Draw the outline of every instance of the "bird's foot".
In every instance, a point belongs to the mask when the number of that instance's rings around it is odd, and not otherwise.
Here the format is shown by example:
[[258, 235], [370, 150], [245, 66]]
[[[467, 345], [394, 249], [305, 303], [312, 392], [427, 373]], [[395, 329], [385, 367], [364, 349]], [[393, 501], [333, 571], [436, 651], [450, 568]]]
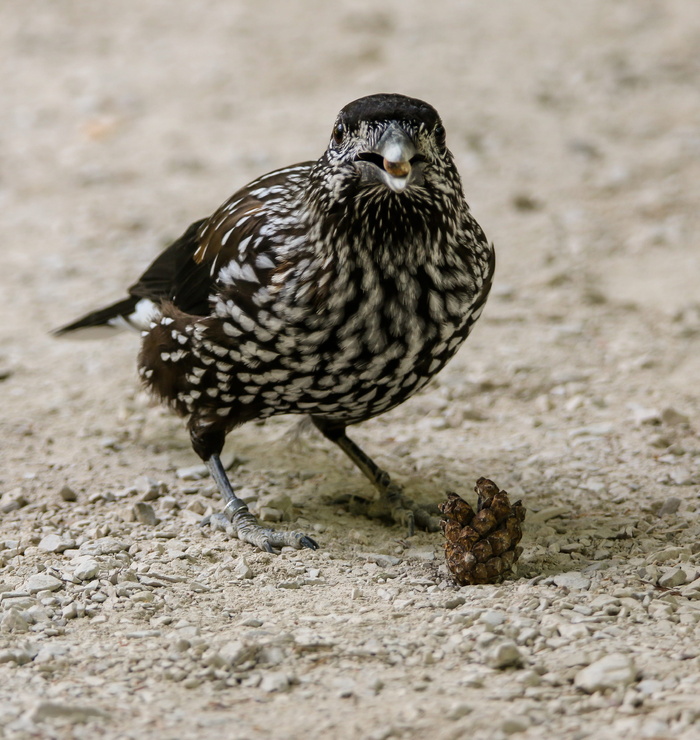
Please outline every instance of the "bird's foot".
[[439, 511], [436, 506], [418, 504], [404, 495], [400, 486], [390, 482], [381, 492], [378, 499], [368, 501], [355, 497], [351, 498], [350, 507], [352, 511], [374, 519], [381, 519], [404, 527], [408, 536], [412, 536], [417, 528], [429, 532], [435, 532], [440, 530], [439, 517]]
[[295, 549], [307, 548], [315, 550], [320, 547], [314, 540], [302, 532], [277, 530], [261, 526], [250, 512], [246, 510], [239, 510], [229, 517], [227, 511], [210, 516], [209, 523], [212, 528], [226, 532], [264, 551], [272, 553], [279, 551], [283, 547], [291, 547]]

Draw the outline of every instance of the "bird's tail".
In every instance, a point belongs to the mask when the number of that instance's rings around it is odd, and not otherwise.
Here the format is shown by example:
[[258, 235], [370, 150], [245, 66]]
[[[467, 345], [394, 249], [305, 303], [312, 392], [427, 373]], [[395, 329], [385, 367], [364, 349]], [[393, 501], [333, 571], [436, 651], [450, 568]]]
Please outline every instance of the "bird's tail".
[[52, 331], [53, 335], [58, 337], [75, 332], [75, 338], [90, 338], [110, 335], [116, 329], [131, 329], [135, 331], [142, 331], [148, 328], [149, 324], [157, 310], [156, 304], [149, 299], [130, 296], [130, 297], [88, 314], [73, 322]]

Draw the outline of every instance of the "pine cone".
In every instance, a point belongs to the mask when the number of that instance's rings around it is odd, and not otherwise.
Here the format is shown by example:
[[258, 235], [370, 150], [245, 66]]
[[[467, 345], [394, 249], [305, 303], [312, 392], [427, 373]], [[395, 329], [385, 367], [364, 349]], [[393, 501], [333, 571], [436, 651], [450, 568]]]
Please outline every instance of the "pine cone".
[[477, 512], [457, 494], [449, 493], [447, 500], [439, 507], [444, 516], [440, 523], [446, 538], [445, 549], [446, 562], [456, 581], [461, 585], [483, 584], [496, 582], [507, 576], [522, 552], [522, 548], [517, 546], [522, 536], [521, 523], [525, 517], [525, 509], [519, 500], [511, 505], [506, 491], [500, 491], [494, 481], [481, 477], [476, 484], [475, 491], [478, 497]]

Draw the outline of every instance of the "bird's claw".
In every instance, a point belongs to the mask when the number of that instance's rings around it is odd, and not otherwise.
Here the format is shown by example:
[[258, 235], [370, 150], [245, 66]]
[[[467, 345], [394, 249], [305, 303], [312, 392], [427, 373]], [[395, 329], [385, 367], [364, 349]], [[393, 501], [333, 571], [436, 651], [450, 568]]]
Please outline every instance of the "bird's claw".
[[394, 520], [401, 524], [405, 528], [407, 537], [412, 537], [415, 533], [415, 518], [414, 513], [411, 509], [399, 508], [398, 507], [392, 512], [394, 515]]
[[310, 549], [314, 550], [319, 549], [319, 545], [311, 538], [305, 535], [299, 539], [301, 547]]
[[380, 495], [379, 499], [368, 501], [354, 496], [351, 500], [351, 509], [354, 513], [361, 514], [373, 519], [381, 519], [398, 525], [404, 528], [408, 537], [414, 536], [416, 529], [431, 532], [440, 531], [439, 518], [432, 514], [432, 506], [418, 504], [404, 496], [400, 487], [392, 483]]
[[246, 524], [238, 529], [236, 534], [240, 540], [253, 545], [269, 553], [273, 553], [286, 546], [296, 549], [307, 548], [315, 551], [319, 546], [313, 539], [300, 532], [275, 530], [263, 527], [257, 524]]
[[231, 521], [226, 513], [221, 512], [210, 515], [207, 522], [213, 530], [218, 531], [223, 531], [268, 553], [276, 553], [284, 546], [300, 549], [306, 548], [313, 550], [319, 549], [318, 543], [310, 537], [300, 532], [275, 530], [261, 526], [249, 515], [252, 521], [247, 519], [237, 522], [235, 516]]
[[415, 504], [414, 503], [415, 508], [413, 510], [415, 525], [421, 530], [429, 532], [436, 532], [440, 530], [440, 517], [431, 514], [429, 505], [425, 507]]

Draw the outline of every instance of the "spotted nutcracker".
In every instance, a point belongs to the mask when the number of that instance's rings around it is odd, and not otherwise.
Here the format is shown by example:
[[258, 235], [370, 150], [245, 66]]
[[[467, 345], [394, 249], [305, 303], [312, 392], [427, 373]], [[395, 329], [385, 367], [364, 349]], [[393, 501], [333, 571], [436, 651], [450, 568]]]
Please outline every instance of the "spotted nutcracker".
[[208, 467], [224, 499], [223, 514], [240, 539], [268, 551], [284, 546], [318, 548], [316, 542], [304, 533], [263, 528], [234, 491], [219, 458], [228, 431], [246, 422], [281, 414], [306, 414], [326, 437], [338, 445], [378, 489], [382, 503], [394, 521], [412, 529], [427, 519], [382, 470], [346, 435], [346, 427], [367, 420], [402, 403], [426, 385], [456, 353], [482, 311], [491, 286], [495, 263], [494, 250], [470, 212], [438, 112], [425, 102], [398, 94], [375, 94], [349, 103], [337, 116], [328, 147], [319, 159], [267, 173], [234, 194], [210, 217], [196, 222], [158, 257], [129, 291], [129, 297], [57, 330], [57, 335], [91, 327], [133, 327], [143, 334], [138, 370], [145, 385], [187, 420], [192, 446]]

